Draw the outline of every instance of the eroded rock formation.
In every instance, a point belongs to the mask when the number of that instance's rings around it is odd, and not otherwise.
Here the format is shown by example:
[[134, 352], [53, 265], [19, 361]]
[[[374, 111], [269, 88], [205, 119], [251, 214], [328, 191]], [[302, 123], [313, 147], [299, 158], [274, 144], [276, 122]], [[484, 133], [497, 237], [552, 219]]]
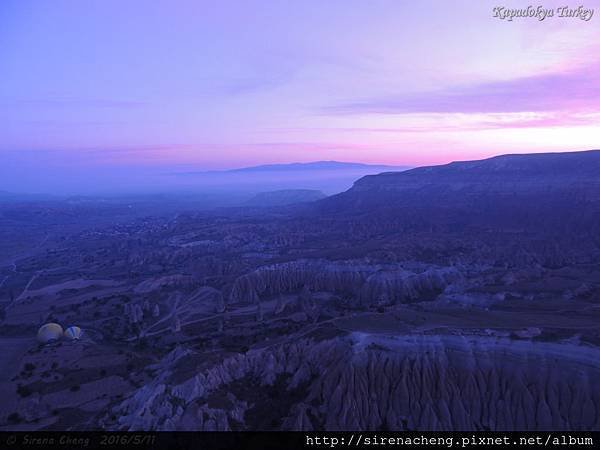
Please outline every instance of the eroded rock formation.
[[[114, 409], [118, 422], [104, 424], [110, 428], [132, 430], [218, 430], [268, 428], [306, 430], [315, 429], [344, 430], [353, 429], [490, 430], [597, 429], [600, 425], [600, 365], [590, 349], [559, 344], [522, 342], [499, 338], [476, 336], [381, 336], [357, 333], [348, 337], [316, 342], [308, 340], [234, 356], [217, 365], [199, 370], [197, 374], [180, 383], [170, 383], [173, 366], [184, 364], [192, 353], [177, 351], [171, 354], [157, 367], [160, 375], [152, 384], [144, 386]], [[262, 395], [270, 396], [270, 410], [255, 414]]]
[[367, 264], [360, 261], [299, 260], [280, 264], [265, 266], [237, 278], [232, 288], [229, 299], [232, 303], [243, 302], [253, 303], [265, 297], [298, 291], [306, 286], [313, 291], [328, 291], [352, 296], [355, 303], [362, 305], [381, 304], [394, 304], [418, 299], [420, 295], [442, 291], [447, 285], [461, 277], [459, 271], [452, 267], [426, 267], [410, 270], [392, 264], [384, 265]]

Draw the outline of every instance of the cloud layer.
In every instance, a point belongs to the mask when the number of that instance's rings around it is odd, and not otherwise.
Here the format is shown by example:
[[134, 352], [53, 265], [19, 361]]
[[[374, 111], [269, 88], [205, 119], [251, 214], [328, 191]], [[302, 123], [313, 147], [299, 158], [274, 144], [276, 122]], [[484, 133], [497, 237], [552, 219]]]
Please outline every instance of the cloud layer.
[[556, 73], [545, 74], [510, 80], [455, 87], [441, 90], [408, 95], [387, 95], [339, 104], [325, 108], [326, 112], [341, 114], [359, 114], [370, 113], [393, 114], [432, 113], [460, 113], [471, 114], [494, 113], [547, 112], [591, 112], [600, 111], [600, 63], [572, 70]]

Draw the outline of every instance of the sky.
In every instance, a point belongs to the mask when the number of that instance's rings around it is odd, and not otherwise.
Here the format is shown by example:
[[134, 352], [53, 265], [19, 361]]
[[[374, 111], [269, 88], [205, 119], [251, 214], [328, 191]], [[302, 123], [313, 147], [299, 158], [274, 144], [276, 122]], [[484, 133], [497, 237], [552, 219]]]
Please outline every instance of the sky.
[[[501, 19], [494, 16], [494, 7], [523, 8], [525, 1], [447, 0], [306, 0], [295, 2], [280, 0], [56, 1], [2, 0], [0, 10], [0, 190], [40, 191], [89, 189], [103, 182], [131, 186], [166, 172], [234, 168], [261, 164], [329, 160], [404, 165], [430, 165], [507, 153], [600, 149], [600, 0], [585, 0], [582, 6], [595, 10], [590, 20], [562, 17]], [[547, 10], [564, 6], [566, 2], [550, 0], [539, 3]]]

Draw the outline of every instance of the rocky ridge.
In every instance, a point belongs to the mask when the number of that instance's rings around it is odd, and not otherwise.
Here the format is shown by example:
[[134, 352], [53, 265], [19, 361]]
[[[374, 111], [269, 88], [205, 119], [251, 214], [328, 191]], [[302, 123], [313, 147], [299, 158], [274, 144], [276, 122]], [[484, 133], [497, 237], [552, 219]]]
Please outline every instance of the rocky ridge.
[[363, 306], [377, 304], [392, 304], [414, 300], [424, 293], [439, 293], [451, 283], [461, 278], [460, 272], [455, 267], [429, 267], [425, 266], [410, 270], [394, 264], [372, 264], [356, 261], [300, 260], [261, 267], [236, 279], [231, 290], [229, 301], [233, 303], [242, 302], [258, 302], [261, 298], [298, 291], [306, 286], [312, 291], [325, 291], [345, 294], [351, 297], [356, 306]]
[[[560, 344], [522, 342], [479, 336], [386, 336], [355, 333], [350, 336], [317, 342], [305, 340], [237, 355], [205, 369], [181, 383], [173, 384], [169, 380], [174, 365], [183, 364], [193, 355], [188, 351], [175, 351], [158, 365], [160, 374], [154, 382], [141, 388], [113, 409], [117, 423], [103, 423], [111, 429], [132, 430], [228, 430], [254, 427], [259, 392], [278, 393], [271, 400], [273, 411], [278, 411], [277, 401], [286, 410], [280, 420], [273, 418], [279, 428], [291, 430], [327, 429], [332, 430], [366, 429], [491, 430], [597, 429], [600, 425], [597, 412], [600, 407], [600, 366], [591, 349]], [[294, 398], [293, 404], [286, 404], [285, 398]], [[227, 400], [213, 401], [224, 396]]]

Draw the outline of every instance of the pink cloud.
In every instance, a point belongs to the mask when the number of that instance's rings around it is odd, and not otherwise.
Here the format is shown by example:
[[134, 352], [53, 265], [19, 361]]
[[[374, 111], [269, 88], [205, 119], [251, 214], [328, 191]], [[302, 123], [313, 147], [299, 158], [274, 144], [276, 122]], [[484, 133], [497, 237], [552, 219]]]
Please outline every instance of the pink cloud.
[[[327, 113], [341, 115], [366, 114], [373, 113], [377, 114], [460, 113], [471, 114], [537, 112], [560, 112], [563, 119], [578, 121], [567, 112], [593, 112], [600, 111], [600, 63], [561, 72], [534, 76], [505, 81], [487, 83], [470, 86], [459, 86], [454, 88], [411, 95], [392, 95], [348, 102], [324, 108]], [[538, 124], [544, 123], [536, 120]]]

